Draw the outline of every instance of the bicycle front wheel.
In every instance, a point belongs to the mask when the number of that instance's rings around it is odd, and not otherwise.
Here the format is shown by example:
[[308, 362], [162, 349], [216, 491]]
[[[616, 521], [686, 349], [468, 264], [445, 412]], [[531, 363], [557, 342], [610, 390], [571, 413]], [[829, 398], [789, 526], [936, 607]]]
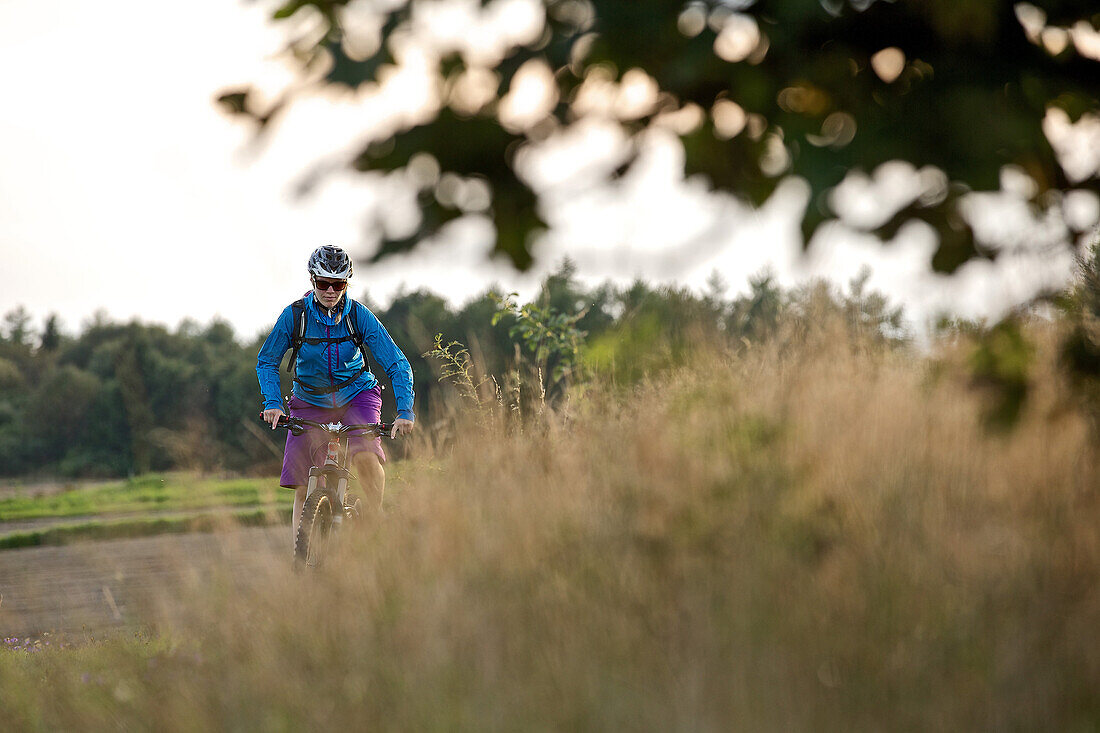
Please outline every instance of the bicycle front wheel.
[[322, 563], [332, 531], [335, 501], [334, 495], [326, 490], [317, 490], [308, 497], [303, 508], [295, 544], [295, 560], [309, 567], [318, 567]]

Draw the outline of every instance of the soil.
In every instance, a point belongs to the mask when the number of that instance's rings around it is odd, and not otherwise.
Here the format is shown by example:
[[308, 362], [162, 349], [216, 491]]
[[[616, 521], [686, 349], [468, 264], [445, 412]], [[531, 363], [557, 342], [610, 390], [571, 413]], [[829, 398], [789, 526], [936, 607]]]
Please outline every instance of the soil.
[[282, 563], [290, 566], [292, 554], [288, 527], [245, 528], [213, 534], [183, 534], [83, 543], [65, 546], [25, 548], [0, 552], [0, 637], [35, 637], [44, 633], [89, 635], [115, 628], [141, 627], [149, 599], [164, 599], [178, 593], [183, 581], [231, 568], [233, 579], [245, 583], [264, 574], [258, 571]]

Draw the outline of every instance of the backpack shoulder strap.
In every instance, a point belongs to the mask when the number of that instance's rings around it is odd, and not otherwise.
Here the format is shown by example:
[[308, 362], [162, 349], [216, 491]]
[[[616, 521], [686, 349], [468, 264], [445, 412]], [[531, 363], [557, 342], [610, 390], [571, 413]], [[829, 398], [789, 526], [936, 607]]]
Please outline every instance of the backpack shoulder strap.
[[[350, 338], [359, 349], [363, 357], [364, 370], [368, 369], [371, 362], [368, 352], [368, 347], [364, 345], [364, 335], [357, 330], [354, 319], [354, 315], [357, 308], [366, 308], [362, 304], [353, 299], [349, 299], [351, 304], [347, 318], [348, 329]], [[385, 385], [381, 385], [381, 389], [385, 389]]]
[[366, 308], [360, 303], [352, 299], [351, 304], [347, 318], [349, 334], [352, 341], [359, 349], [363, 357], [363, 363], [365, 368], [370, 367], [371, 359], [368, 353], [368, 348], [364, 343], [364, 335], [355, 327], [355, 315], [357, 308]]
[[356, 347], [363, 342], [363, 335], [355, 327], [355, 309], [359, 304], [359, 300], [354, 300], [348, 297], [348, 302], [351, 306], [348, 310], [348, 317], [344, 320], [348, 321], [348, 334], [355, 343]]
[[293, 314], [291, 339], [292, 345], [292, 350], [287, 369], [288, 373], [294, 373], [296, 370], [296, 359], [304, 339], [307, 318], [304, 297], [291, 304]]
[[[351, 305], [346, 320], [350, 337], [353, 342], [361, 351], [364, 349], [363, 342], [363, 334], [358, 331], [355, 324], [356, 307], [361, 307], [357, 300], [349, 299]], [[366, 355], [364, 351], [364, 359]]]

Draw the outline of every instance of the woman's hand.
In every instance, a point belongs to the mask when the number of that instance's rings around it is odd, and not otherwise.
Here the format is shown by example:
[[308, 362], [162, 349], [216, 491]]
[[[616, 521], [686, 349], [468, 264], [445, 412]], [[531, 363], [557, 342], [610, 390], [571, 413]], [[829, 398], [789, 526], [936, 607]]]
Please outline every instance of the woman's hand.
[[264, 410], [263, 415], [264, 422], [271, 424], [272, 429], [276, 428], [280, 419], [282, 418], [284, 414], [282, 410], [277, 408]]
[[415, 421], [402, 418], [395, 418], [391, 431], [391, 438], [395, 438], [399, 434], [410, 433], [413, 429]]

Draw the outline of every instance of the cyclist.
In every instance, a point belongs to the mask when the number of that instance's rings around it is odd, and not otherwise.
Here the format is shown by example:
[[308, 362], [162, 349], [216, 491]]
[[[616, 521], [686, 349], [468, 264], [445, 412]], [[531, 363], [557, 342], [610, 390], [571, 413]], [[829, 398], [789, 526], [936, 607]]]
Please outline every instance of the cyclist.
[[[285, 352], [293, 346], [290, 368], [295, 372], [289, 406], [292, 415], [323, 423], [363, 424], [380, 422], [381, 388], [365, 360], [363, 348], [367, 348], [390, 378], [398, 410], [390, 437], [413, 430], [413, 377], [409, 362], [373, 313], [360, 303], [344, 296], [353, 270], [351, 259], [341, 247], [325, 245], [313, 251], [307, 265], [313, 288], [304, 298], [285, 308], [259, 351], [256, 370], [264, 402], [264, 420], [275, 428], [283, 414], [278, 368]], [[295, 536], [305, 497], [309, 468], [321, 460], [314, 452], [323, 449], [308, 431], [298, 437], [287, 431], [280, 485], [296, 491], [291, 525]], [[376, 511], [381, 508], [385, 479], [383, 464], [386, 458], [379, 438], [349, 438], [349, 458], [356, 469], [364, 496], [364, 505]]]

